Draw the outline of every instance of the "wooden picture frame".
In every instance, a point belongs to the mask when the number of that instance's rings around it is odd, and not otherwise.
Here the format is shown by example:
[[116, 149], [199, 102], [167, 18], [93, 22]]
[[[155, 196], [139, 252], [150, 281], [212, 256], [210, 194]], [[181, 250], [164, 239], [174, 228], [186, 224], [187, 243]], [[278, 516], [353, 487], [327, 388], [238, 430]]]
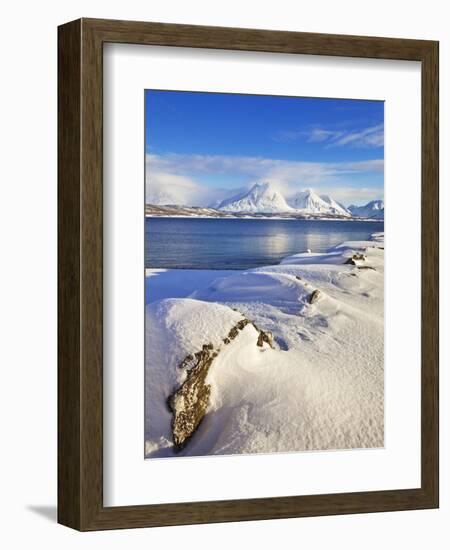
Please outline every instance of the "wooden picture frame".
[[[349, 36], [90, 19], [81, 19], [59, 26], [58, 33], [58, 279], [58, 522], [81, 531], [279, 518], [421, 509], [438, 507], [438, 196], [438, 43], [433, 41]], [[421, 488], [411, 489], [238, 500], [111, 507], [103, 506], [102, 313], [103, 309], [102, 212], [102, 46], [107, 42], [350, 57], [420, 61], [422, 69], [422, 246], [421, 467]]]

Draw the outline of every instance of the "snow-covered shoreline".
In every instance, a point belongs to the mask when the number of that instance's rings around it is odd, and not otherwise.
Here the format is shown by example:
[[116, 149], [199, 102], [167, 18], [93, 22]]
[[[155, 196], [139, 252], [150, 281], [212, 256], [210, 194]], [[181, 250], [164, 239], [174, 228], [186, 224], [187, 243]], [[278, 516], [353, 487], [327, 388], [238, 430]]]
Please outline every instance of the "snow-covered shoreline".
[[315, 217], [312, 215], [309, 216], [305, 215], [300, 217], [275, 215], [270, 216], [258, 215], [231, 215], [231, 214], [221, 217], [210, 215], [158, 215], [146, 214], [145, 217], [148, 218], [179, 219], [215, 219], [238, 220], [297, 220], [320, 221], [336, 221], [353, 222], [357, 221], [380, 222], [380, 219], [375, 218], [355, 217], [329, 217], [325, 216]]
[[[280, 264], [235, 272], [202, 272], [202, 279], [195, 279], [199, 272], [188, 273], [184, 270], [147, 270], [147, 290], [160, 289], [146, 308], [146, 454], [148, 458], [169, 456], [281, 452], [332, 449], [381, 447], [384, 443], [384, 234], [378, 233], [369, 241], [349, 241], [332, 248], [326, 253], [302, 253], [285, 258]], [[186, 357], [199, 352], [205, 345], [211, 346], [215, 353], [206, 378], [210, 393], [206, 414], [188, 443], [181, 449], [175, 449], [172, 434], [173, 411], [167, 405], [168, 397], [183, 385], [190, 373], [179, 366]], [[258, 333], [254, 325], [274, 336], [274, 349], [267, 345], [257, 346]], [[224, 344], [228, 332], [243, 318], [251, 321], [231, 342]], [[170, 284], [152, 285], [152, 281], [162, 281], [170, 275]], [[170, 285], [177, 289], [176, 298], [170, 297]]]

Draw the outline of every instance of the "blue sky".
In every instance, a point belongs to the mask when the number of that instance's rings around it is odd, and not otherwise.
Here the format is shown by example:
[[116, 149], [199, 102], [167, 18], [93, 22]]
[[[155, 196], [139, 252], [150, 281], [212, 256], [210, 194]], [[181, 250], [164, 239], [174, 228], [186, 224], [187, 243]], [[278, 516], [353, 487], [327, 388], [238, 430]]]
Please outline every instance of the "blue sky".
[[327, 193], [345, 204], [363, 204], [375, 198], [384, 198], [384, 102], [374, 101], [184, 92], [147, 90], [145, 95], [146, 109], [145, 131], [146, 151], [146, 186], [147, 202], [155, 202], [168, 194], [173, 201], [201, 205], [209, 204], [261, 181], [270, 181], [287, 196], [309, 187], [320, 194]]

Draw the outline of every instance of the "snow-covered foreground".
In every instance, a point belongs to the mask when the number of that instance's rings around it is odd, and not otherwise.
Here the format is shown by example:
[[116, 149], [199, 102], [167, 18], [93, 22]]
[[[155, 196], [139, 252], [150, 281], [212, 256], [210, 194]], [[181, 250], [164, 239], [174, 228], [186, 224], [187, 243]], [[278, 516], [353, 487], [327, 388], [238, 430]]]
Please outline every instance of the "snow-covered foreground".
[[[384, 324], [383, 320], [384, 272], [384, 234], [374, 234], [371, 241], [346, 242], [322, 254], [304, 253], [288, 257], [279, 265], [247, 270], [203, 275], [201, 287], [193, 291], [195, 272], [178, 271], [180, 288], [186, 288], [186, 297], [157, 299], [146, 306], [146, 457], [301, 451], [308, 450], [381, 447], [384, 443]], [[180, 450], [174, 446], [172, 432], [173, 413], [167, 400], [188, 378], [188, 370], [179, 366], [184, 359], [200, 351], [206, 344], [215, 352], [205, 380], [210, 389], [206, 413], [196, 430]], [[272, 332], [274, 340], [273, 348], [266, 343], [258, 345], [258, 329]], [[226, 336], [243, 318], [253, 321], [243, 327], [230, 342]], [[166, 275], [164, 270], [148, 273], [156, 281]], [[177, 273], [172, 270], [170, 275], [173, 280]]]
[[237, 270], [226, 270], [172, 269], [146, 269], [145, 291], [146, 303], [152, 302], [166, 298], [177, 298], [186, 297], [199, 288], [207, 286], [219, 277], [235, 274]]

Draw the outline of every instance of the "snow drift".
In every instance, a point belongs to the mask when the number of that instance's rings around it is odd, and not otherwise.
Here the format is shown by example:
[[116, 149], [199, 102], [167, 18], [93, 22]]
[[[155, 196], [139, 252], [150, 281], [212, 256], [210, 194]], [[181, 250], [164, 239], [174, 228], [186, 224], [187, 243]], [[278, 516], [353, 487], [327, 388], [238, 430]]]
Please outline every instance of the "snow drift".
[[[347, 242], [322, 254], [302, 253], [284, 259], [280, 265], [263, 267], [220, 277], [184, 298], [158, 300], [146, 306], [146, 454], [148, 458], [170, 456], [300, 451], [310, 450], [378, 447], [384, 445], [384, 325], [383, 321], [384, 235], [376, 233], [370, 241]], [[174, 412], [167, 400], [184, 386], [189, 377], [189, 369], [179, 367], [186, 357], [199, 352], [206, 344], [213, 353], [202, 383], [209, 388], [207, 397], [201, 392], [203, 415], [184, 446], [174, 444]], [[258, 345], [259, 329], [273, 334], [273, 348], [266, 343]], [[249, 320], [230, 342], [225, 343], [228, 333], [243, 319]]]

